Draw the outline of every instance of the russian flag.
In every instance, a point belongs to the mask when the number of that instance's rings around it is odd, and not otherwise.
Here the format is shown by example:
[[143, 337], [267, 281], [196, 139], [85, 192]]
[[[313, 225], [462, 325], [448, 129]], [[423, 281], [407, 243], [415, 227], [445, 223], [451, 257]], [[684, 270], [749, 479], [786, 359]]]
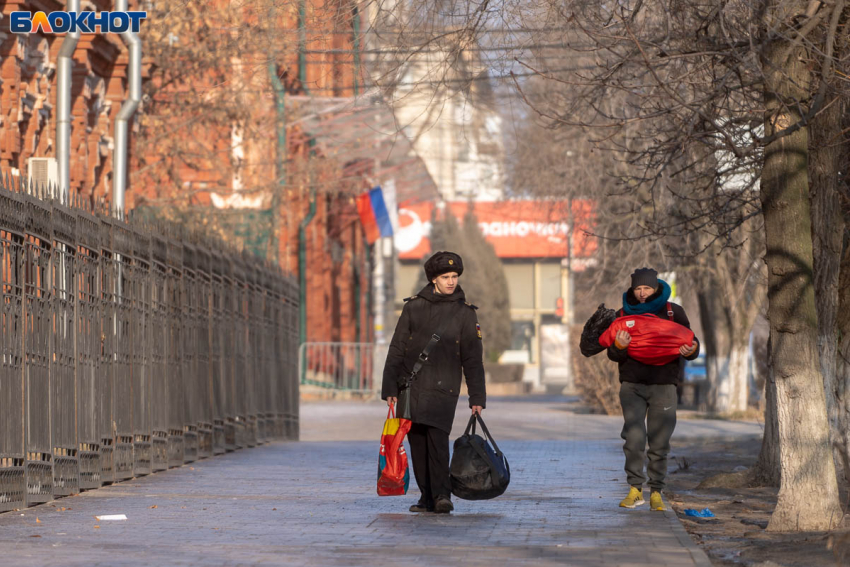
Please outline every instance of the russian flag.
[[381, 187], [379, 186], [358, 196], [357, 201], [357, 208], [364, 230], [368, 244], [372, 244], [376, 241], [378, 237], [393, 237], [393, 231], [392, 225], [386, 205]]

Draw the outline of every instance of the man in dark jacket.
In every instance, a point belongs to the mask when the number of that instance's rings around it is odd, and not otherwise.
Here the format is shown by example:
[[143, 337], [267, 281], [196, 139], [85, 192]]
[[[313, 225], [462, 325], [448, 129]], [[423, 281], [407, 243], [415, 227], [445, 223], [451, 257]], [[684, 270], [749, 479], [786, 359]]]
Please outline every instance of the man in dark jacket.
[[[662, 511], [666, 509], [661, 494], [665, 486], [670, 440], [676, 424], [677, 393], [676, 388], [685, 359], [692, 360], [699, 355], [699, 341], [695, 338], [692, 345], [682, 345], [679, 349], [680, 357], [672, 362], [661, 366], [648, 365], [631, 358], [627, 351], [632, 338], [627, 331], [618, 331], [614, 344], [607, 349], [608, 358], [619, 364], [620, 398], [625, 423], [620, 437], [624, 438], [625, 468], [630, 489], [629, 494], [620, 503], [621, 507], [631, 508], [643, 504], [642, 487], [647, 480], [644, 470], [645, 456], [649, 458], [647, 469], [650, 491], [650, 509]], [[690, 324], [683, 307], [669, 302], [671, 290], [667, 283], [657, 278], [657, 271], [647, 268], [640, 268], [631, 275], [631, 286], [623, 296], [623, 309], [618, 315], [642, 315], [651, 314], [672, 320], [690, 329]], [[646, 453], [647, 437], [649, 449]]]
[[486, 397], [481, 336], [474, 305], [466, 302], [464, 293], [458, 283], [463, 267], [461, 256], [450, 252], [436, 252], [424, 265], [429, 283], [416, 295], [407, 299], [390, 344], [383, 376], [382, 397], [389, 405], [396, 404], [400, 386], [411, 373], [420, 355], [435, 333], [440, 337], [410, 386], [411, 418], [413, 423], [408, 436], [414, 473], [421, 495], [419, 502], [411, 507], [409, 511], [448, 513], [453, 510], [449, 469], [449, 439], [461, 385], [461, 371], [465, 375], [469, 394], [469, 405], [473, 413], [484, 410]]

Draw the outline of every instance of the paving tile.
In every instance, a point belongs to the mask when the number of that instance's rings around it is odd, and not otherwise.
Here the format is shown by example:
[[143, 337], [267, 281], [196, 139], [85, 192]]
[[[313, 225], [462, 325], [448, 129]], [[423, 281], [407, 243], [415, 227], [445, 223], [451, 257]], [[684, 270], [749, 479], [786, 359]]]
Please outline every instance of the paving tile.
[[[513, 423], [530, 422], [522, 434], [505, 435], [500, 444], [512, 464], [513, 479], [507, 494], [487, 502], [455, 501], [456, 512], [450, 516], [408, 514], [407, 507], [419, 498], [414, 487], [406, 497], [380, 498], [375, 495], [377, 440], [385, 412], [376, 404], [350, 404], [336, 419], [321, 407], [312, 415], [309, 403], [302, 408], [302, 420], [323, 419], [320, 440], [270, 444], [221, 456], [14, 513], [0, 514], [0, 546], [5, 564], [27, 567], [44, 565], [81, 566], [201, 565], [207, 567], [246, 565], [345, 566], [536, 565], [610, 566], [710, 565], [701, 550], [692, 543], [674, 514], [617, 508], [625, 488], [619, 427], [611, 426], [608, 439], [599, 434], [605, 422], [547, 406], [493, 401], [485, 416], [496, 438]], [[95, 515], [124, 513], [129, 520], [121, 522], [97, 522]], [[334, 440], [327, 430], [338, 431], [351, 440]], [[370, 431], [354, 431], [367, 425]]]

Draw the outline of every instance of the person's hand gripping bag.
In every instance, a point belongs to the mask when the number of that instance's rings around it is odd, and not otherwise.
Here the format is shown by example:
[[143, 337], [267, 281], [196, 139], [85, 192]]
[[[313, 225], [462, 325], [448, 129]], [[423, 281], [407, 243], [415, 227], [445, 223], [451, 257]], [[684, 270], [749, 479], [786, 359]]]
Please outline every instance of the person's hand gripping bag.
[[404, 438], [409, 431], [412, 423], [409, 419], [396, 418], [394, 408], [391, 404], [384, 426], [381, 438], [378, 466], [377, 491], [379, 496], [389, 496], [406, 495], [409, 485], [409, 473], [408, 460], [403, 443]]

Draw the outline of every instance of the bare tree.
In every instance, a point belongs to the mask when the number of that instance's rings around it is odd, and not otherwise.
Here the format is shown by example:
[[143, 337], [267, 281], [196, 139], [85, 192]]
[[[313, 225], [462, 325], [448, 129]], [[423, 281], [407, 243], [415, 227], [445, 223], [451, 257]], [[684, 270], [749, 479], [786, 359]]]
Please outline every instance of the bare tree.
[[[639, 0], [604, 4], [585, 0], [553, 0], [538, 7], [530, 21], [545, 23], [533, 37], [540, 43], [569, 45], [558, 60], [556, 47], [538, 49], [517, 59], [524, 69], [547, 80], [571, 87], [570, 94], [554, 105], [527, 95], [522, 81], [516, 83], [520, 95], [537, 114], [562, 127], [579, 127], [593, 133], [595, 147], [620, 155], [625, 166], [611, 195], [632, 208], [624, 213], [635, 221], [620, 238], [635, 237], [635, 229], [655, 242], [700, 234], [703, 250], [739, 250], [747, 240], [748, 223], [759, 216], [763, 219], [770, 327], [770, 362], [775, 392], [781, 487], [770, 530], [829, 529], [841, 519], [823, 385], [835, 380], [822, 374], [819, 350], [808, 170], [809, 124], [845, 94], [836, 77], [842, 77], [847, 33], [845, 1], [773, 0], [696, 3], [684, 1]], [[475, 37], [482, 31], [475, 17], [458, 26]], [[588, 65], [558, 66], [579, 51]], [[834, 258], [817, 266], [833, 265], [837, 251], [826, 245], [820, 249]]]

